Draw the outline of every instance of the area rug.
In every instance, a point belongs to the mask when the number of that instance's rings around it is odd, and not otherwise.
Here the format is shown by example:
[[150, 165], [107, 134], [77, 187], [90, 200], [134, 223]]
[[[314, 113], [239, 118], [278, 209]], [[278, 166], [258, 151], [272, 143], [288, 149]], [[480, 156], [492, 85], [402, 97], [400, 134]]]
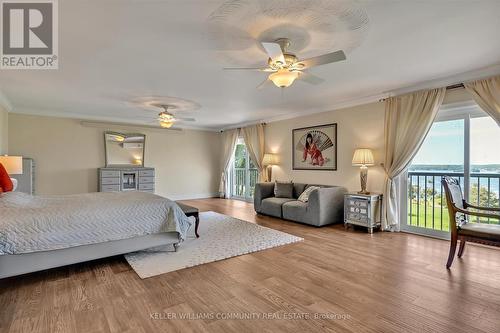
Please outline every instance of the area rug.
[[172, 246], [167, 248], [141, 251], [125, 255], [126, 260], [135, 271], [142, 279], [186, 268], [267, 249], [300, 241], [304, 239], [289, 234], [211, 211], [200, 213], [199, 238], [194, 238], [194, 224], [189, 233], [188, 239], [179, 245], [177, 252], [172, 251]]

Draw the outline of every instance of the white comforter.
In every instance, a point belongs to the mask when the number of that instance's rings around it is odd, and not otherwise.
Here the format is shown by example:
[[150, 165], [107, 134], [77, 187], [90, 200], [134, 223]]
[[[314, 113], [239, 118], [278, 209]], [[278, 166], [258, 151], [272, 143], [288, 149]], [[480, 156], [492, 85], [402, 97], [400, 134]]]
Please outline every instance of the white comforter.
[[178, 232], [180, 240], [184, 240], [188, 229], [193, 222], [186, 216], [175, 202], [153, 194], [141, 192], [129, 192], [95, 193], [59, 196], [33, 196], [18, 192], [7, 192], [0, 197], [0, 255], [11, 254], [18, 254], [59, 249], [123, 239], [164, 232]]

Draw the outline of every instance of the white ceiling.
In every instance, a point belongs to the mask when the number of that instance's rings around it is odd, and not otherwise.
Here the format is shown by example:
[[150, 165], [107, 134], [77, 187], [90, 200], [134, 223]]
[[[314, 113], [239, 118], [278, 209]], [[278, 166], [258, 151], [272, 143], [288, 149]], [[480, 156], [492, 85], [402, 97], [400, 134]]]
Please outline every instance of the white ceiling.
[[[313, 86], [298, 82], [281, 92], [277, 87], [259, 91], [254, 88], [265, 78], [264, 73], [223, 71], [223, 67], [234, 65], [214, 49], [206, 34], [208, 16], [225, 1], [217, 0], [148, 1], [144, 0], [59, 1], [59, 51], [60, 61], [58, 70], [0, 70], [0, 89], [13, 106], [12, 112], [120, 122], [145, 123], [155, 118], [155, 112], [143, 110], [127, 102], [143, 96], [175, 96], [200, 103], [202, 108], [184, 115], [196, 118], [195, 126], [211, 129], [218, 129], [240, 124], [310, 112], [326, 111], [341, 105], [355, 101], [361, 101], [413, 86], [495, 65], [500, 64], [500, 1], [438, 1], [434, 0], [406, 1], [361, 1], [369, 17], [369, 28], [360, 46], [347, 52], [347, 61], [314, 68], [311, 72], [325, 79], [321, 85]], [[260, 51], [243, 60], [237, 65], [252, 65], [261, 61], [264, 65], [267, 57]]]

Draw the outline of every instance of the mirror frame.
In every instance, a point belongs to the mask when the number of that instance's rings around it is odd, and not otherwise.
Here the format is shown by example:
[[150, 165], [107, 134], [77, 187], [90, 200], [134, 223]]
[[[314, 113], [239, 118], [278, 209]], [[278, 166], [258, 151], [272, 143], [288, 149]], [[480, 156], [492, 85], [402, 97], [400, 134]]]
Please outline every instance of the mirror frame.
[[[103, 137], [104, 135], [105, 161], [105, 167], [135, 167], [139, 168], [140, 167], [144, 167], [145, 148], [146, 146], [146, 135], [141, 133], [124, 133], [112, 131], [104, 131]], [[108, 134], [115, 135], [123, 136], [124, 137], [141, 136], [144, 138], [143, 142], [142, 157], [141, 159], [142, 163], [141, 165], [135, 164], [109, 164], [108, 157], [107, 139], [106, 138]]]

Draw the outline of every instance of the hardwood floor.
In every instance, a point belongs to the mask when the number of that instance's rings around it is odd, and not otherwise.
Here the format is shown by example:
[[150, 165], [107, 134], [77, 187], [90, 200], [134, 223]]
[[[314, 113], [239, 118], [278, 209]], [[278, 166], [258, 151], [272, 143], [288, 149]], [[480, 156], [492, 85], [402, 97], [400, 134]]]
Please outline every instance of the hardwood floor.
[[[8, 279], [0, 280], [0, 332], [235, 332], [480, 332], [500, 332], [500, 252], [496, 249], [473, 245], [466, 248], [464, 258], [455, 260], [451, 270], [445, 270], [449, 242], [402, 233], [375, 233], [371, 236], [362, 230], [344, 230], [341, 225], [316, 228], [256, 215], [251, 204], [234, 200], [207, 199], [184, 202], [204, 210], [212, 210], [303, 237], [305, 241], [141, 280], [120, 256]], [[180, 319], [181, 314], [189, 315], [190, 319]], [[241, 316], [235, 319], [226, 319], [231, 316]]]

